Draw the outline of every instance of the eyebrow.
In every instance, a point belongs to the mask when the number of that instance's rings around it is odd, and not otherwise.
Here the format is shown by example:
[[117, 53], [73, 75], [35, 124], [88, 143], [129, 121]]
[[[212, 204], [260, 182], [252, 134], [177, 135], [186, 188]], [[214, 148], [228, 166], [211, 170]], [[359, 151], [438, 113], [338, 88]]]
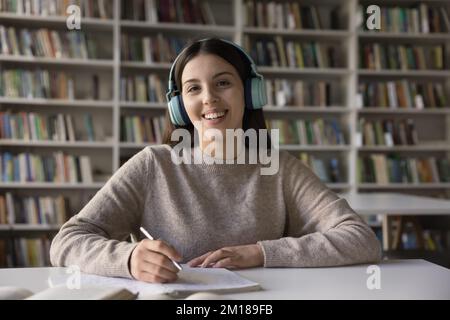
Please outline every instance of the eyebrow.
[[[213, 79], [220, 76], [226, 74], [230, 74], [228, 75], [234, 76], [231, 72], [225, 71], [223, 72], [217, 73], [217, 74], [213, 76]], [[183, 87], [186, 83], [191, 82], [200, 81], [197, 79], [188, 79], [190, 80], [186, 80], [182, 85]]]

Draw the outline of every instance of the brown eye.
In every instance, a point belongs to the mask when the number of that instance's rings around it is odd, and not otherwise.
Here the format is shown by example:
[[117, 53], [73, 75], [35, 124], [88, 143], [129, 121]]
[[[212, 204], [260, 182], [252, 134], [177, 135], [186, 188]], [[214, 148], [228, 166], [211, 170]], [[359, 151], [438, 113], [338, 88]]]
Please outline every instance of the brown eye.
[[198, 88], [197, 86], [191, 86], [193, 87], [189, 87], [187, 90], [188, 93], [193, 91], [194, 90]]
[[218, 82], [218, 85], [221, 86], [226, 86], [230, 84], [231, 83], [227, 80], [222, 80]]

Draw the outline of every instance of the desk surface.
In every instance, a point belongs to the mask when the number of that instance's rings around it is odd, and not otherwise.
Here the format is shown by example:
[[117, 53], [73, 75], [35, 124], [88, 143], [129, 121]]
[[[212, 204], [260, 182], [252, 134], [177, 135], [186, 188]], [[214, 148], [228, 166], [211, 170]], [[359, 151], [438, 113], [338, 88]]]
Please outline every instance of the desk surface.
[[438, 199], [429, 197], [425, 197], [392, 193], [351, 193], [347, 194], [340, 194], [340, 196], [346, 199], [350, 205], [357, 213], [362, 215], [383, 214], [408, 215], [443, 215], [450, 214], [450, 200]]
[[[361, 265], [327, 268], [260, 268], [241, 270], [236, 272], [246, 278], [260, 283], [263, 290], [259, 291], [233, 294], [228, 294], [223, 298], [240, 299], [285, 299], [289, 300], [312, 299], [450, 299], [450, 270], [423, 260], [392, 260], [379, 263], [381, 289], [368, 290], [367, 285], [367, 279], [372, 275], [367, 273], [367, 265]], [[16, 268], [14, 269], [0, 269], [0, 286], [15, 286], [25, 288], [35, 292], [48, 288], [48, 280], [50, 276], [66, 274], [66, 268]]]

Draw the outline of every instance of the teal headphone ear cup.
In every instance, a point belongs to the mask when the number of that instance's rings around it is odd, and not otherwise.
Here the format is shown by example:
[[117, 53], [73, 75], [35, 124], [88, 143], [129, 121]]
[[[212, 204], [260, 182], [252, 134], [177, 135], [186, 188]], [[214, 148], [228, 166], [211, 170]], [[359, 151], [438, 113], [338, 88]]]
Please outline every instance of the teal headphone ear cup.
[[261, 109], [267, 103], [266, 90], [264, 80], [260, 77], [256, 77], [254, 76], [247, 79], [245, 83], [244, 94], [245, 98], [245, 102], [246, 108], [252, 110], [257, 109]]
[[267, 102], [266, 89], [264, 80], [259, 77], [253, 77], [255, 78], [251, 78], [251, 96], [253, 109], [259, 109], [268, 103]]
[[168, 107], [170, 119], [172, 123], [176, 125], [178, 124], [176, 119], [175, 112], [172, 110], [174, 109], [173, 104], [177, 102], [175, 102], [171, 101], [174, 99], [172, 98], [168, 103]]
[[172, 97], [168, 103], [168, 106], [170, 118], [172, 123], [176, 125], [183, 126], [187, 125], [191, 122], [184, 108], [184, 105], [182, 99], [180, 95], [176, 95]]

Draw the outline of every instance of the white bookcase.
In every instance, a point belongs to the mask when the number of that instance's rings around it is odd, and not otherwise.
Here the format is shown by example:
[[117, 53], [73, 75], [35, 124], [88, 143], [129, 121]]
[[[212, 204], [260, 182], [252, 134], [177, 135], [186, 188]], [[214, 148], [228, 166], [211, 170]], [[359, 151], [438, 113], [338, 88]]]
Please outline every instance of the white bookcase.
[[[410, 118], [415, 121], [419, 137], [419, 145], [386, 147], [382, 146], [354, 146], [358, 155], [372, 152], [383, 153], [393, 152], [410, 157], [418, 157], [430, 155], [439, 155], [448, 159], [450, 155], [450, 105], [442, 108], [425, 109], [421, 110], [414, 109], [366, 108], [356, 108], [356, 118], [379, 119], [379, 118], [398, 119]], [[361, 47], [361, 43], [370, 43], [377, 42], [387, 44], [429, 45], [438, 44], [444, 46], [444, 70], [373, 70], [361, 69], [356, 66], [356, 81], [373, 80], [396, 80], [405, 79], [409, 81], [419, 81], [423, 82], [436, 80], [443, 81], [447, 98], [450, 91], [450, 32], [436, 33], [370, 32], [354, 29], [356, 40], [355, 48]], [[355, 183], [357, 192], [380, 191], [406, 192], [421, 195], [432, 195], [439, 191], [449, 197], [450, 195], [449, 183], [432, 183], [410, 184], [391, 183], [386, 185], [380, 185], [369, 183]], [[406, 8], [422, 3], [430, 7], [445, 7], [448, 13], [450, 2], [434, 0], [420, 2], [407, 0], [402, 1], [396, 0], [372, 1], [360, 0], [359, 3], [365, 5], [376, 4], [380, 6], [396, 6]]]
[[[269, 105], [264, 107], [266, 118], [277, 117], [289, 119], [311, 117], [329, 117], [341, 119], [347, 140], [345, 145], [331, 146], [317, 146], [285, 145], [280, 148], [296, 153], [303, 151], [321, 156], [334, 155], [340, 159], [343, 182], [327, 184], [336, 192], [405, 191], [416, 193], [431, 193], [441, 191], [450, 195], [450, 183], [436, 183], [412, 185], [398, 184], [379, 185], [357, 182], [357, 159], [360, 154], [371, 152], [385, 153], [394, 151], [403, 154], [417, 156], [429, 153], [435, 153], [450, 158], [450, 108], [416, 110], [408, 109], [357, 108], [355, 100], [360, 79], [408, 79], [415, 80], [440, 79], [446, 82], [446, 95], [450, 96], [450, 34], [414, 34], [408, 33], [362, 32], [357, 24], [359, 17], [358, 4], [367, 4], [367, 0], [299, 1], [301, 5], [327, 6], [335, 5], [340, 7], [339, 14], [344, 28], [339, 30], [290, 30], [248, 27], [243, 26], [243, 0], [225, 0], [209, 1], [218, 25], [201, 25], [121, 20], [121, 0], [104, 0], [114, 2], [113, 19], [105, 20], [90, 18], [81, 18], [81, 30], [102, 34], [110, 40], [101, 44], [112, 58], [95, 60], [38, 58], [0, 55], [0, 68], [11, 65], [18, 68], [37, 67], [81, 73], [86, 72], [101, 74], [101, 100], [71, 100], [10, 98], [0, 97], [0, 110], [47, 112], [62, 112], [80, 114], [88, 112], [93, 114], [96, 128], [101, 128], [104, 134], [103, 140], [94, 142], [32, 142], [0, 140], [0, 150], [26, 150], [37, 153], [58, 150], [91, 156], [93, 168], [110, 175], [119, 168], [121, 157], [130, 157], [148, 144], [126, 143], [120, 141], [120, 115], [128, 114], [164, 115], [166, 103], [151, 103], [120, 101], [120, 77], [125, 74], [158, 74], [165, 84], [171, 63], [149, 63], [120, 61], [121, 33], [144, 34], [160, 33], [188, 38], [195, 37], [219, 36], [230, 39], [241, 45], [245, 36], [277, 36], [308, 41], [318, 41], [338, 43], [342, 50], [343, 66], [339, 68], [312, 68], [298, 69], [260, 66], [258, 70], [268, 79], [275, 78], [332, 80], [340, 84], [343, 98], [341, 105], [322, 107], [313, 106], [283, 108]], [[446, 45], [445, 60], [447, 69], [443, 71], [371, 71], [358, 69], [359, 47], [361, 41], [377, 41], [420, 44], [439, 43]], [[424, 128], [418, 135], [427, 138], [429, 131], [439, 130], [439, 142], [425, 145], [386, 147], [371, 147], [359, 146], [356, 140], [358, 118], [363, 117], [370, 119], [383, 116], [390, 118], [411, 117], [418, 120], [425, 119]], [[106, 176], [90, 184], [18, 183], [0, 183], [0, 193], [10, 191], [20, 195], [53, 195], [62, 194], [70, 198], [73, 205], [72, 214], [76, 213], [96, 191], [102, 187]], [[29, 16], [0, 12], [0, 25], [31, 28], [65, 29], [66, 24], [65, 17], [53, 17]], [[0, 233], [55, 232], [59, 226], [26, 225], [0, 225]], [[378, 0], [370, 4], [408, 6], [418, 1]], [[450, 6], [447, 0], [422, 2], [432, 5]]]

